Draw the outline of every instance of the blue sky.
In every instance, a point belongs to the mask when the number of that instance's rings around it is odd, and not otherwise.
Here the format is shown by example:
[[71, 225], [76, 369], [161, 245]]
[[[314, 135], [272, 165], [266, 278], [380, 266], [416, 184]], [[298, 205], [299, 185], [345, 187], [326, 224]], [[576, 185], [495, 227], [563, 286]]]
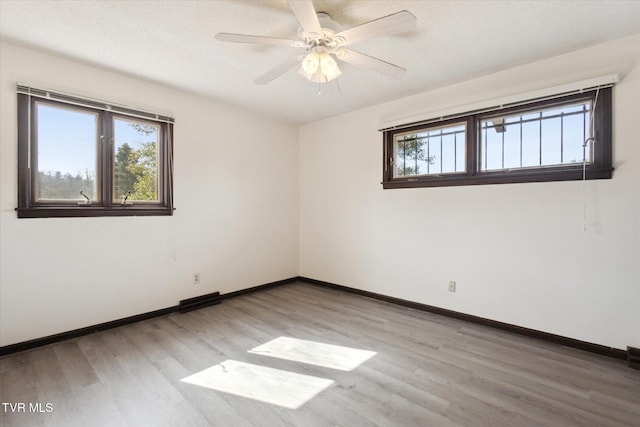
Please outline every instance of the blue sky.
[[96, 165], [96, 147], [98, 116], [97, 114], [82, 112], [39, 104], [37, 109], [38, 131], [38, 170], [53, 173], [59, 171], [64, 174], [69, 173], [75, 176], [78, 172], [83, 175], [86, 169], [91, 175], [95, 177]]
[[[84, 176], [86, 170], [94, 177], [96, 169], [98, 130], [98, 114], [90, 112], [51, 106], [39, 103], [37, 111], [38, 117], [38, 167], [39, 171], [54, 173], [59, 171], [63, 174], [69, 173], [75, 176], [78, 172]], [[142, 136], [129, 124], [136, 122], [120, 119], [115, 119], [115, 148], [127, 142], [132, 148], [136, 148], [140, 142], [147, 141], [154, 138], [154, 136]]]

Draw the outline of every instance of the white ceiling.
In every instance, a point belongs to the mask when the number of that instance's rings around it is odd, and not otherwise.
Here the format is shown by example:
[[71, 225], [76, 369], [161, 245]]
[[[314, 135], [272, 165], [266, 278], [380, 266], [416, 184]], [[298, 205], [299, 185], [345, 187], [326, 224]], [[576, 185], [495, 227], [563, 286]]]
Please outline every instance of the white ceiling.
[[212, 99], [262, 112], [270, 116], [296, 123], [304, 123], [454, 83], [640, 32], [640, 1], [422, 1], [418, 0], [364, 1], [314, 0], [315, 10], [326, 12], [344, 29], [405, 9], [417, 16], [418, 24], [415, 30], [352, 45], [353, 49], [401, 66], [409, 70], [403, 78], [393, 79], [347, 64], [340, 64], [343, 74], [338, 80], [341, 93], [334, 81], [322, 86], [322, 95], [318, 96], [318, 85], [305, 80], [293, 70], [266, 86], [253, 84], [256, 78], [285, 60], [301, 53], [299, 49], [280, 46], [260, 46], [219, 42], [214, 37], [217, 32], [244, 33], [296, 39], [297, 21], [284, 0], [151, 1], [24, 1], [0, 0], [0, 36], [5, 39], [204, 95]]

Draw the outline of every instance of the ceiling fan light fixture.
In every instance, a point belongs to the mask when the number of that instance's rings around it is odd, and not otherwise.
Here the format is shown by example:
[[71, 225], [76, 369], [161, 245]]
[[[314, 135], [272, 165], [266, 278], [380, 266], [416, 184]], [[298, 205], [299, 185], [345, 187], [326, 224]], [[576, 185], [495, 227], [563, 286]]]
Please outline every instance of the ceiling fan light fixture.
[[302, 61], [301, 66], [298, 73], [310, 81], [317, 83], [330, 82], [342, 74], [334, 58], [325, 52], [320, 53], [316, 51], [313, 51], [306, 56]]
[[309, 73], [305, 71], [301, 66], [299, 70], [298, 69], [298, 74], [310, 81], [316, 83], [322, 83], [326, 82], [326, 80], [319, 67], [316, 72], [312, 73]]
[[314, 51], [307, 55], [302, 61], [301, 68], [305, 73], [310, 74], [315, 74], [320, 66], [320, 55]]
[[341, 72], [334, 58], [333, 58], [327, 53], [322, 53], [320, 56], [320, 67], [323, 73], [326, 77], [327, 81], [331, 81], [341, 75]]
[[256, 84], [267, 84], [292, 69], [298, 67], [298, 74], [313, 82], [322, 83], [332, 81], [342, 74], [335, 59], [356, 66], [361, 66], [395, 77], [402, 75], [406, 70], [394, 64], [348, 49], [343, 49], [348, 45], [370, 39], [406, 31], [416, 28], [417, 17], [405, 10], [388, 15], [345, 30], [334, 22], [328, 14], [316, 11], [312, 0], [286, 0], [299, 24], [298, 40], [294, 40], [245, 34], [221, 33], [216, 34], [216, 39], [225, 42], [245, 43], [303, 48], [307, 51], [301, 56], [293, 57], [272, 69], [255, 80]]

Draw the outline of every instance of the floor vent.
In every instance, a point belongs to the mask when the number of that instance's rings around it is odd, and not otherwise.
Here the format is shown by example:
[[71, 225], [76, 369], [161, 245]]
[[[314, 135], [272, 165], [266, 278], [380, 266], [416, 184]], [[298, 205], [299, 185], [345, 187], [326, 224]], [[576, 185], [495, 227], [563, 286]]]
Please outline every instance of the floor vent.
[[219, 292], [216, 292], [204, 295], [183, 300], [180, 301], [179, 306], [179, 311], [183, 313], [201, 308], [212, 305], [219, 304], [221, 301]]
[[627, 349], [627, 355], [628, 365], [632, 368], [636, 369], [640, 369], [640, 348], [636, 348], [628, 346]]

